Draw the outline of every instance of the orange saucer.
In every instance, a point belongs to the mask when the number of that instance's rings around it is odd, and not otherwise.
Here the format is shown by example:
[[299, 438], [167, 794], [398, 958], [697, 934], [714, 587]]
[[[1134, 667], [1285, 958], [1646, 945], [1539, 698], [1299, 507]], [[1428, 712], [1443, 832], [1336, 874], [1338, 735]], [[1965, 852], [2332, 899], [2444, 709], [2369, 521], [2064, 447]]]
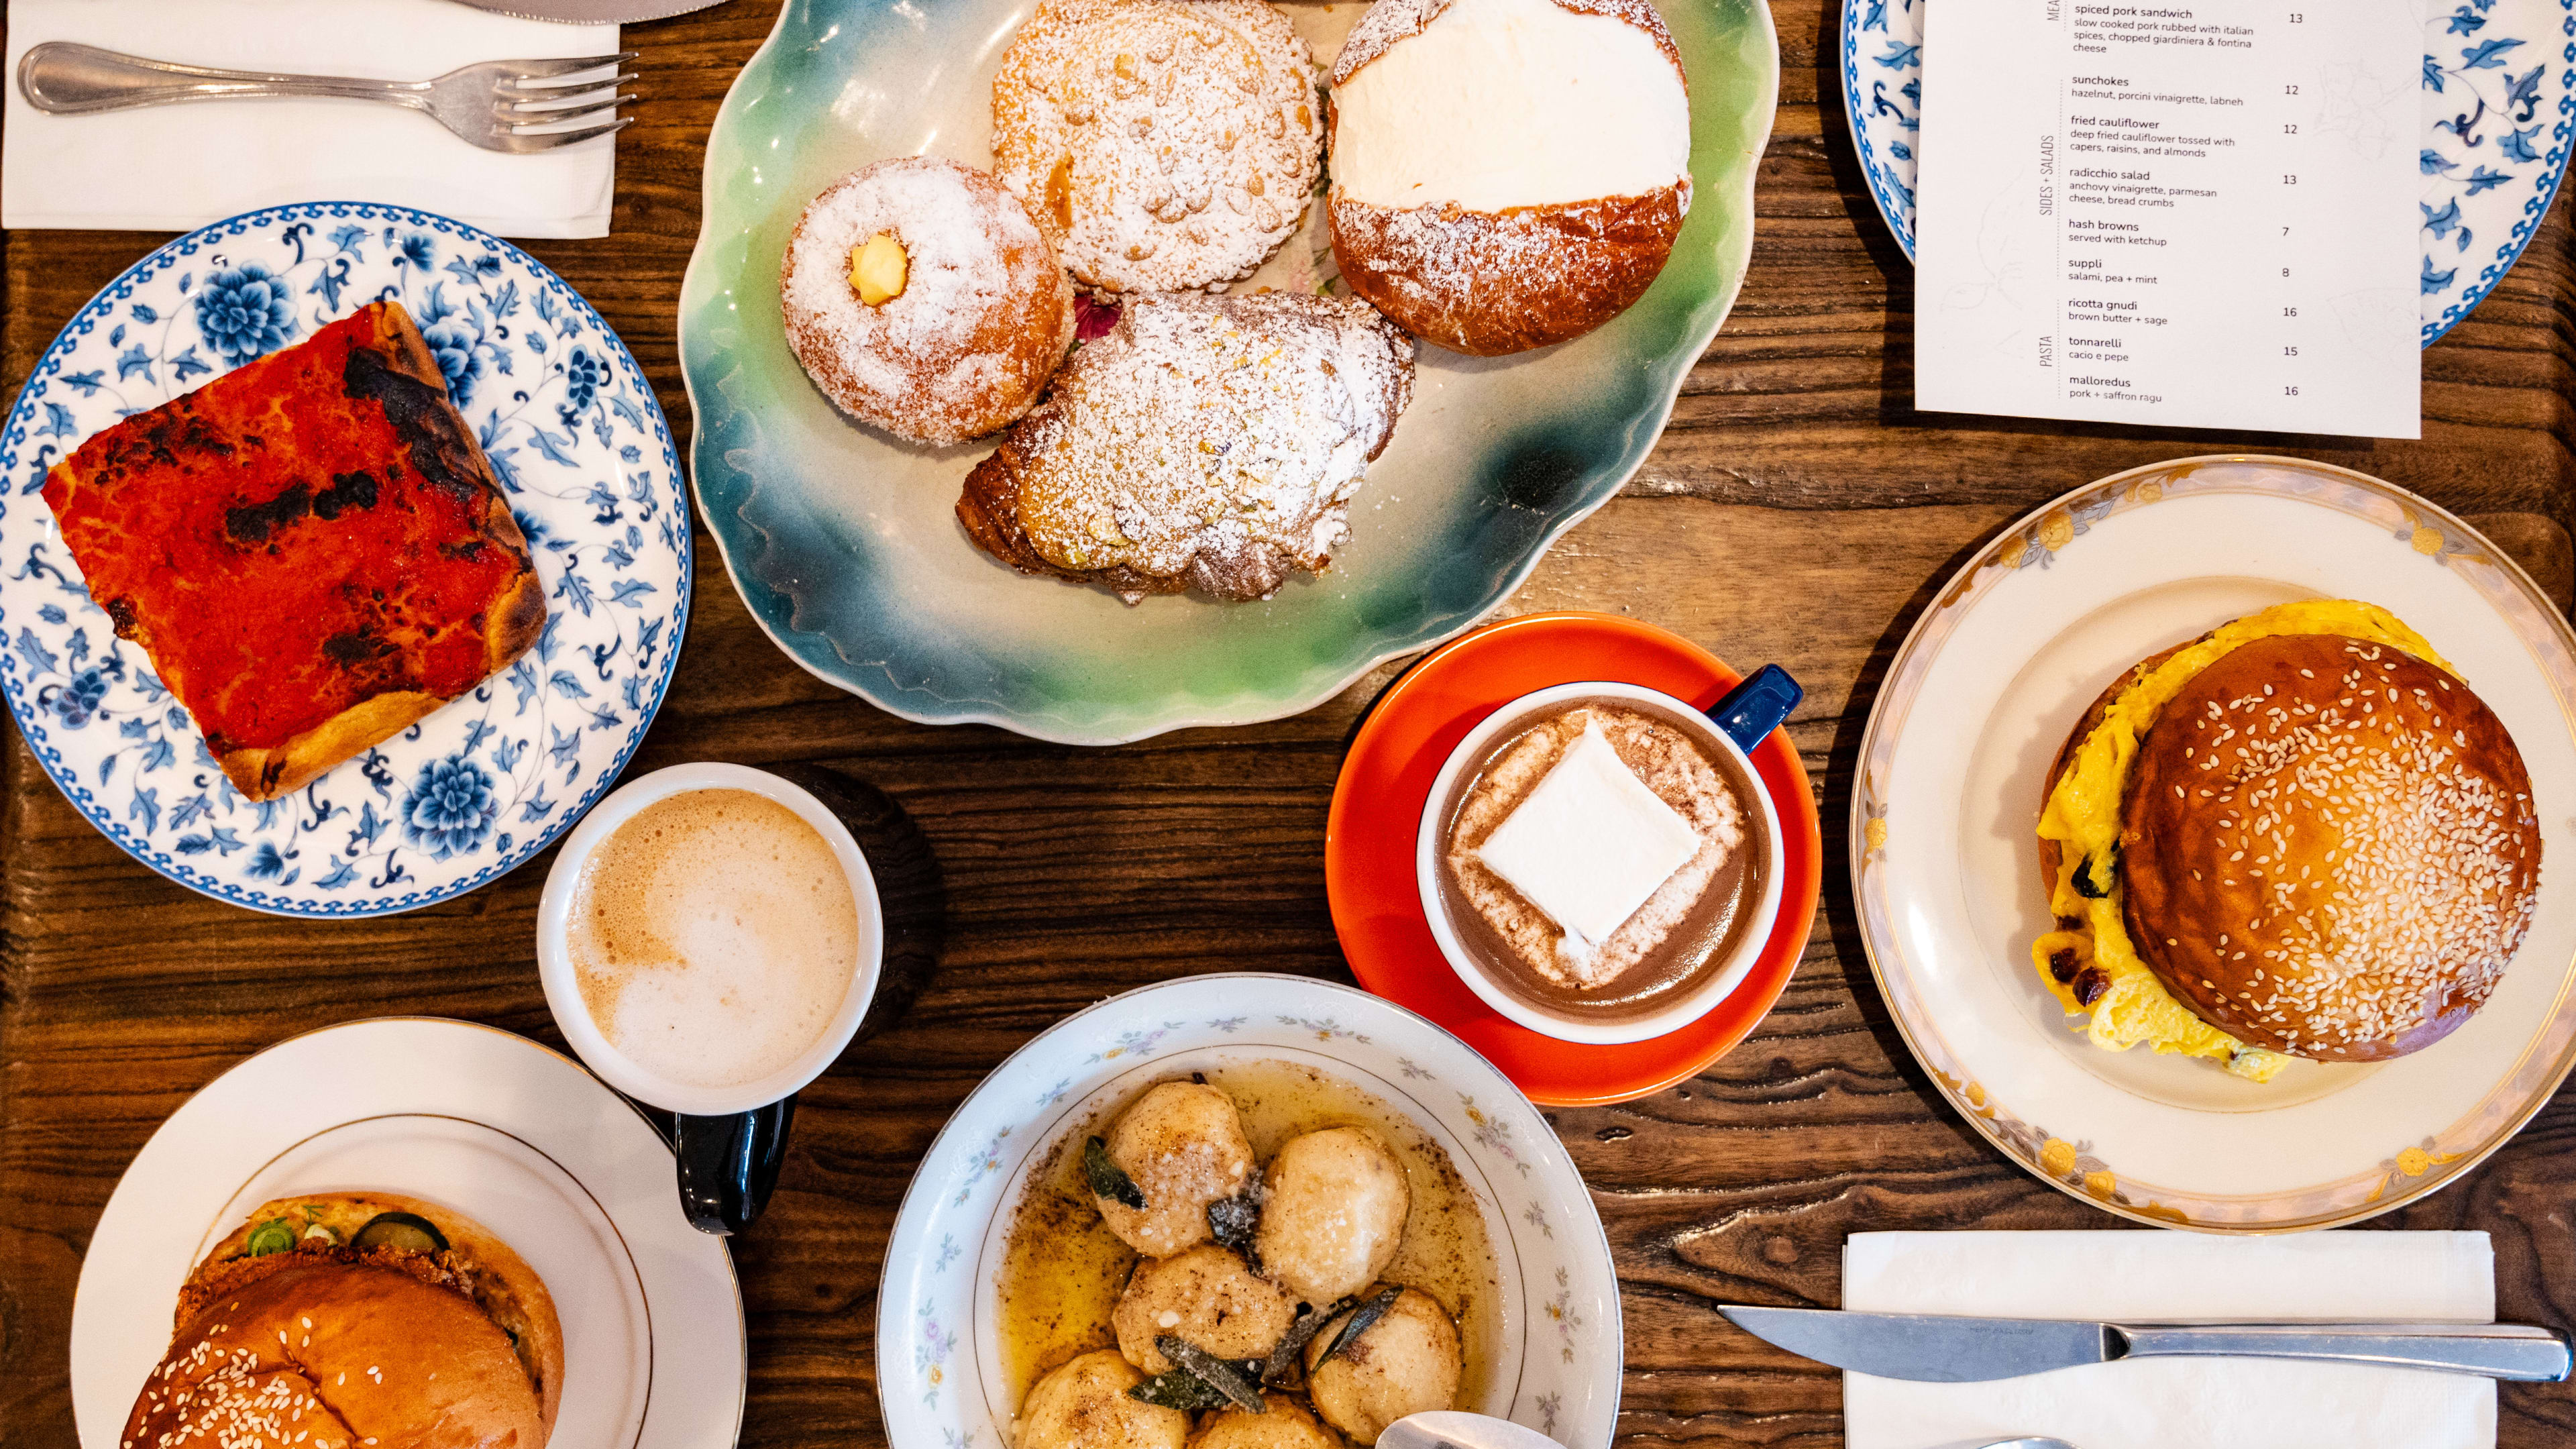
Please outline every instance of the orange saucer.
[[1560, 684], [1599, 678], [1653, 688], [1706, 708], [1742, 677], [1717, 657], [1673, 633], [1616, 615], [1567, 612], [1521, 616], [1470, 633], [1428, 655], [1391, 686], [1359, 729], [1340, 773], [1327, 822], [1325, 864], [1329, 902], [1341, 945], [1361, 985], [1440, 1024], [1481, 1052], [1538, 1104], [1565, 1106], [1604, 1104], [1648, 1095], [1696, 1074], [1743, 1039], [1776, 1002], [1803, 951], [1817, 905], [1823, 863], [1818, 815], [1808, 777], [1784, 733], [1775, 730], [1751, 755], [1779, 814], [1784, 837], [1782, 894], [1767, 944], [1746, 979], [1707, 1016], [1667, 1036], [1618, 1045], [1575, 1044], [1540, 1035], [1494, 1012], [1455, 975], [1430, 934], [1417, 889], [1415, 840], [1428, 793], [1450, 750], [1494, 709], [1525, 694]]

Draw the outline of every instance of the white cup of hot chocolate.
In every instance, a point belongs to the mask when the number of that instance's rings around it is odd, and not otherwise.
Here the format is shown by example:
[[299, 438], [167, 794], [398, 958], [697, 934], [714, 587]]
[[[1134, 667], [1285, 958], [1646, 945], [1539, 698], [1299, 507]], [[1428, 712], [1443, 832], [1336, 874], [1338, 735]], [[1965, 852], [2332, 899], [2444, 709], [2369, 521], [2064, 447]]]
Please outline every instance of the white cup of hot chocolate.
[[878, 985], [884, 931], [873, 875], [849, 827], [814, 795], [777, 775], [728, 763], [674, 765], [629, 781], [596, 806], [566, 838], [540, 898], [537, 959], [549, 1008], [575, 1055], [607, 1084], [630, 1097], [676, 1114], [681, 1196], [693, 1223], [711, 1232], [738, 1232], [757, 1214], [774, 1179], [798, 1092], [828, 1069], [855, 1037]]
[[[1747, 752], [1699, 708], [1656, 690], [1612, 681], [1580, 681], [1527, 694], [1498, 708], [1452, 749], [1428, 796], [1417, 837], [1417, 884], [1431, 933], [1460, 979], [1496, 1012], [1544, 1036], [1584, 1044], [1624, 1044], [1669, 1034], [1707, 1015], [1743, 982], [1768, 940], [1781, 897], [1782, 832], [1776, 808]], [[1793, 704], [1797, 686], [1780, 674]]]

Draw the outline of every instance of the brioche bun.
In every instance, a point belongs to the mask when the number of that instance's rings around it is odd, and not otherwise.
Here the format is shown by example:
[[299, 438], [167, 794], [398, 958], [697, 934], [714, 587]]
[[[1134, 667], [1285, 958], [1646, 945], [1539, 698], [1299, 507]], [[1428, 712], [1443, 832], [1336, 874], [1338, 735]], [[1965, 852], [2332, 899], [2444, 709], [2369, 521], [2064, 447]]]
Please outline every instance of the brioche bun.
[[[139, 1396], [121, 1443], [174, 1445], [195, 1436], [231, 1449], [336, 1449], [377, 1441], [422, 1449], [542, 1449], [562, 1399], [563, 1349], [561, 1325], [542, 1281], [509, 1247], [464, 1213], [392, 1194], [344, 1193], [281, 1198], [265, 1204], [213, 1249], [182, 1287], [172, 1347]], [[389, 1212], [426, 1222], [447, 1245], [435, 1249], [354, 1242], [370, 1223]], [[295, 1246], [272, 1247], [281, 1223]]]
[[[2254, 1047], [2322, 1061], [2379, 1062], [2420, 1050], [2456, 1030], [2489, 998], [2524, 936], [2535, 902], [2541, 841], [2526, 768], [2506, 728], [2462, 680], [2394, 646], [2330, 633], [2292, 633], [2245, 641], [2191, 676], [2141, 737], [2121, 801], [2118, 876], [2124, 927], [2137, 954], [2174, 998], [2202, 1020]], [[2123, 675], [2080, 720], [2050, 772], [2049, 791], [2120, 694], [2180, 650], [2178, 645]], [[2042, 839], [2043, 880], [2058, 880], [2060, 846]]]
[[1668, 259], [1691, 200], [1689, 98], [1679, 52], [1659, 15], [1647, 0], [1379, 0], [1354, 28], [1335, 66], [1328, 219], [1337, 267], [1354, 292], [1422, 338], [1470, 355], [1504, 355], [1567, 341], [1607, 323], [1644, 294]]

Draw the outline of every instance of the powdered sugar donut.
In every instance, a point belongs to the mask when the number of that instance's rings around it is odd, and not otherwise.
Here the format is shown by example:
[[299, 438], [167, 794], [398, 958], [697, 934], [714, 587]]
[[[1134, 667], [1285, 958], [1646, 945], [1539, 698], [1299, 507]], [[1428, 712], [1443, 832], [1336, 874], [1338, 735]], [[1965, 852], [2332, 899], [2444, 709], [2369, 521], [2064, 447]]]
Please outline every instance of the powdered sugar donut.
[[1649, 0], [1378, 0], [1352, 31], [1334, 70], [1329, 222], [1337, 265], [1353, 290], [1423, 339], [1478, 356], [1517, 352], [1577, 337], [1608, 321], [1641, 297], [1666, 262], [1691, 201], [1689, 101], [1677, 46]]
[[1321, 159], [1321, 108], [1312, 53], [1285, 16], [1260, 0], [1044, 0], [1012, 42], [993, 87], [997, 175], [1027, 202], [1078, 281], [1109, 293], [1188, 290], [1247, 276], [1295, 230], [1316, 187]]
[[782, 318], [790, 347], [815, 384], [843, 410], [868, 423], [912, 441], [945, 445], [992, 432], [1026, 413], [1071, 344], [1074, 327], [1071, 290], [1050, 243], [1018, 199], [989, 174], [938, 158], [904, 157], [879, 161], [841, 178], [807, 205], [787, 245], [781, 268]]

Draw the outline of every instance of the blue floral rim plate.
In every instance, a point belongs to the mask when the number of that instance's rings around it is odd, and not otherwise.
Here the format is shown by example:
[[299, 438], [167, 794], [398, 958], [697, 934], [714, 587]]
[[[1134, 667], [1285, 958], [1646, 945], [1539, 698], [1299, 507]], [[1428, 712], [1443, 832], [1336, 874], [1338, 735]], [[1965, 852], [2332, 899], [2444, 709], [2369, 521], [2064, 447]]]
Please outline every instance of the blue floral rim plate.
[[[205, 227], [153, 251], [85, 304], [38, 362], [0, 433], [0, 687], [30, 748], [69, 800], [110, 839], [153, 870], [214, 898], [268, 913], [349, 918], [410, 910], [481, 887], [543, 849], [612, 784], [658, 710], [678, 654], [690, 600], [691, 548], [685, 487], [668, 423], [625, 344], [563, 279], [509, 243], [446, 217], [372, 203], [314, 202], [264, 209]], [[91, 599], [38, 492], [49, 468], [95, 433], [381, 298], [400, 301], [419, 324], [504, 488], [535, 559], [550, 615], [538, 642], [510, 668], [398, 735], [279, 800], [254, 803], [233, 790], [189, 717]]]
[[[2520, 257], [2551, 205], [2576, 138], [2576, 0], [2448, 0], [2428, 6], [2422, 71], [2423, 129], [2419, 144], [2422, 344], [2429, 347], [2480, 303]], [[1915, 254], [1916, 139], [1919, 125], [1923, 0], [1847, 0], [1842, 15], [1841, 54], [1847, 113], [1864, 176], [1881, 215], [1910, 260]]]

